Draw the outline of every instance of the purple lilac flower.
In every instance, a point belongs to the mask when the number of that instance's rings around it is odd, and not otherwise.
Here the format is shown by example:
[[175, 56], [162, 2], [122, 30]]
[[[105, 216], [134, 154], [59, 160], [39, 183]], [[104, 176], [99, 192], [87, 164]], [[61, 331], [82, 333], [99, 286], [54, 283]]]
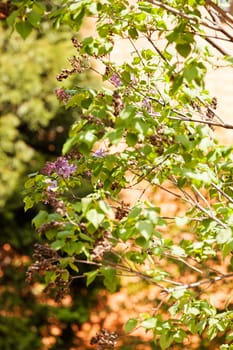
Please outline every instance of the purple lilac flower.
[[78, 167], [74, 164], [69, 165], [68, 160], [64, 157], [60, 157], [54, 162], [47, 162], [45, 166], [41, 171], [43, 174], [48, 175], [52, 175], [50, 174], [55, 173], [58, 175], [64, 177], [62, 178], [67, 178], [75, 172], [77, 168]]
[[121, 85], [121, 81], [118, 74], [116, 73], [112, 73], [114, 74], [110, 77], [109, 81], [116, 87], [119, 87]]
[[103, 149], [101, 148], [97, 150], [93, 153], [93, 156], [97, 158], [101, 158], [106, 156], [106, 151]]
[[150, 109], [151, 111], [151, 102], [149, 98], [147, 97], [145, 97], [142, 102], [142, 107], [149, 111]]
[[48, 185], [47, 188], [48, 191], [55, 191], [57, 188], [57, 182], [56, 180], [46, 179], [45, 181], [47, 184]]
[[55, 92], [56, 96], [60, 102], [67, 103], [69, 100], [71, 96], [62, 88], [58, 88], [54, 90], [56, 91]]

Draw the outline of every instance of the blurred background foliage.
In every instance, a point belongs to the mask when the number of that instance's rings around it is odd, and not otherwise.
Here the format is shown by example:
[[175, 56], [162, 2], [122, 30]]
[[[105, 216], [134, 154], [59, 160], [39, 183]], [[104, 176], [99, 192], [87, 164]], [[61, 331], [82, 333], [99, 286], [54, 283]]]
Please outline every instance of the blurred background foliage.
[[[71, 41], [72, 33], [67, 30], [53, 31], [45, 22], [41, 33], [34, 33], [24, 41], [15, 33], [4, 27], [4, 20], [0, 25], [0, 73], [1, 77], [0, 92], [0, 220], [1, 224], [0, 247], [0, 350], [31, 350], [52, 348], [61, 349], [68, 348], [73, 343], [75, 326], [82, 323], [88, 319], [88, 310], [94, 299], [98, 289], [94, 286], [91, 294], [86, 299], [86, 290], [81, 281], [73, 285], [72, 290], [73, 295], [78, 293], [79, 298], [72, 299], [72, 293], [70, 298], [60, 305], [53, 302], [42, 293], [42, 286], [38, 283], [30, 287], [25, 281], [25, 273], [30, 262], [34, 243], [38, 239], [31, 224], [31, 220], [35, 213], [31, 211], [24, 213], [23, 202], [23, 187], [28, 174], [39, 170], [45, 162], [54, 158], [59, 155], [70, 126], [78, 115], [78, 111], [66, 109], [59, 104], [54, 89], [62, 86], [55, 78], [62, 68], [69, 66], [67, 58], [75, 54]], [[91, 77], [83, 76], [65, 82], [66, 88], [83, 83]]]

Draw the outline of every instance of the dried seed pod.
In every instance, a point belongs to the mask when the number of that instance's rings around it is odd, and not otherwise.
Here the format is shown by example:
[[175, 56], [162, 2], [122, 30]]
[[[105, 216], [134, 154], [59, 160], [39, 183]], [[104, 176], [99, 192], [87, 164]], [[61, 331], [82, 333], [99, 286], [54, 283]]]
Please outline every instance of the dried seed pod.
[[51, 221], [47, 223], [42, 224], [39, 228], [38, 231], [38, 233], [43, 233], [49, 230], [54, 228], [58, 228], [64, 226], [64, 223], [57, 221], [51, 220], [53, 221]]
[[72, 37], [71, 41], [72, 41], [74, 47], [78, 50], [80, 50], [82, 46], [82, 44], [77, 38], [73, 37]]
[[114, 348], [117, 342], [117, 338], [120, 336], [115, 332], [110, 332], [105, 329], [101, 329], [100, 332], [97, 333], [96, 336], [91, 338], [90, 343], [92, 345], [97, 345], [97, 346], [96, 350], [103, 350], [111, 348]]
[[75, 72], [75, 69], [62, 69], [61, 73], [56, 75], [56, 79], [59, 81], [61, 81], [68, 78], [71, 75]]
[[116, 89], [113, 93], [112, 97], [114, 113], [115, 117], [116, 115], [117, 117], [123, 108], [123, 103], [120, 95], [118, 91]]
[[130, 211], [129, 204], [126, 204], [122, 201], [120, 206], [116, 208], [115, 217], [115, 219], [120, 220], [128, 215], [129, 211]]
[[106, 234], [103, 238], [97, 241], [95, 246], [91, 253], [91, 257], [95, 260], [101, 260], [106, 252], [107, 252], [111, 251], [112, 247], [112, 243], [109, 241], [109, 237], [110, 238], [108, 234]]
[[56, 277], [54, 282], [48, 284], [44, 290], [45, 293], [55, 289], [55, 300], [57, 301], [64, 297], [69, 291], [70, 284], [72, 280], [68, 273], [68, 278], [67, 276], [67, 270], [60, 267], [60, 257], [57, 252], [53, 250], [53, 249], [46, 245], [36, 244], [34, 253], [33, 258], [37, 259], [28, 269], [26, 275], [26, 282], [31, 283], [33, 278], [35, 274], [39, 274], [44, 276], [46, 272], [53, 272]]
[[212, 101], [210, 106], [211, 106], [212, 109], [217, 109], [217, 103], [218, 105], [217, 97], [213, 97]]

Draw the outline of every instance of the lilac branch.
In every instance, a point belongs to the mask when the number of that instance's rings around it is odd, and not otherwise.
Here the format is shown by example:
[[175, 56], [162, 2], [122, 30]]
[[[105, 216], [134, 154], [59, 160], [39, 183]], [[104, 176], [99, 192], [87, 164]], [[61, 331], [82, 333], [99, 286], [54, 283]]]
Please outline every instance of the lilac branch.
[[228, 273], [230, 274], [223, 274], [220, 276], [213, 277], [203, 280], [187, 284], [182, 284], [184, 285], [180, 286], [169, 288], [169, 293], [171, 293], [175, 291], [186, 289], [190, 289], [198, 287], [205, 284], [212, 284], [218, 282], [218, 281], [226, 279], [231, 278], [233, 277], [233, 273]]

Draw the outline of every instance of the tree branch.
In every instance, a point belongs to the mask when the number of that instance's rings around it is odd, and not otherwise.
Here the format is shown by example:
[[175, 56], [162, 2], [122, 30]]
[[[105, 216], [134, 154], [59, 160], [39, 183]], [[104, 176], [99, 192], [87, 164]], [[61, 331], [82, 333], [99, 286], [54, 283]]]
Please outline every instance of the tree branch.
[[218, 186], [216, 184], [212, 183], [212, 186], [221, 194], [230, 202], [233, 203], [233, 201], [232, 197], [231, 197], [226, 193]]
[[196, 119], [194, 118], [186, 117], [185, 115], [181, 115], [181, 113], [177, 111], [173, 111], [176, 113], [178, 113], [182, 116], [168, 116], [167, 118], [175, 120], [179, 120], [186, 121], [195, 122], [203, 124], [206, 124], [210, 126], [214, 126], [223, 128], [228, 129], [233, 129], [233, 125], [231, 124], [223, 124], [212, 121]]
[[215, 3], [211, 0], [205, 0], [206, 5], [210, 6], [211, 7], [217, 11], [220, 16], [224, 21], [229, 23], [233, 25], [233, 18], [229, 13], [225, 11]]
[[233, 277], [233, 273], [228, 273], [230, 274], [224, 274], [220, 276], [213, 277], [203, 280], [187, 284], [184, 284], [181, 286], [174, 287], [168, 288], [170, 294], [171, 293], [175, 291], [186, 289], [190, 289], [198, 287], [205, 284], [212, 284], [224, 279], [232, 278]]
[[190, 15], [185, 14], [185, 13], [178, 10], [168, 5], [156, 0], [145, 0], [148, 2], [156, 6], [164, 9], [169, 12], [174, 14], [176, 16], [183, 17], [181, 18], [187, 19], [192, 23], [198, 24], [197, 23], [214, 30], [217, 31], [222, 31], [222, 29], [215, 25], [211, 25], [206, 21], [199, 19]]

